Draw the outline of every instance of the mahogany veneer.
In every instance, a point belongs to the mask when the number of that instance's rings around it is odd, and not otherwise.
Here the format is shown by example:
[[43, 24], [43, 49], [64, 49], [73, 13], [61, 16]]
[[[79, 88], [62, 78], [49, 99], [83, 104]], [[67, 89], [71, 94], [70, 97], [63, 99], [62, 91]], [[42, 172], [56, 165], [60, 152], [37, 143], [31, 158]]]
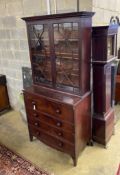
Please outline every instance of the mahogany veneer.
[[29, 88], [24, 90], [24, 96], [27, 115], [30, 140], [32, 141], [34, 136], [46, 144], [56, 149], [64, 152], [70, 154], [73, 159], [75, 165], [77, 165], [77, 159], [79, 154], [91, 140], [91, 101], [90, 78], [90, 70], [91, 48], [91, 29], [92, 17], [94, 13], [88, 12], [78, 12], [76, 13], [71, 13], [51, 15], [32, 17], [23, 18], [26, 22], [27, 26], [29, 46], [30, 50], [30, 57], [32, 68], [33, 86]]
[[[79, 154], [84, 148], [86, 144], [90, 142], [91, 137], [90, 132], [91, 134], [91, 108], [90, 110], [91, 97], [90, 93], [88, 93], [84, 96], [82, 98], [67, 94], [59, 92], [59, 97], [57, 94], [58, 92], [55, 92], [49, 89], [49, 93], [48, 94], [48, 89], [41, 87], [40, 89], [37, 87], [32, 87], [25, 90], [24, 91], [24, 96], [25, 102], [28, 121], [28, 125], [29, 129], [30, 139], [33, 140], [33, 136], [34, 136], [40, 139], [40, 140], [57, 149], [68, 153], [72, 156], [74, 163], [75, 166], [77, 162], [77, 158]], [[43, 90], [46, 95], [43, 95]], [[60, 94], [62, 96], [59, 98]]]
[[102, 113], [104, 118], [104, 114], [109, 110], [110, 110], [111, 106], [111, 63], [109, 64], [94, 64], [93, 62], [93, 79], [94, 85], [93, 83], [94, 100], [94, 113], [97, 114], [101, 114], [102, 116]]
[[0, 112], [1, 112], [5, 110], [10, 108], [9, 100], [8, 95], [6, 83], [6, 79], [5, 75], [0, 75]]
[[116, 103], [120, 102], [120, 75], [117, 75], [116, 78], [116, 86], [115, 97], [115, 101]]
[[111, 110], [103, 116], [102, 117], [98, 115], [94, 115], [93, 120], [93, 134], [94, 132], [93, 138], [96, 142], [100, 143], [106, 146], [106, 145], [110, 139], [112, 134], [114, 133], [114, 111], [113, 109], [109, 109]]
[[[113, 62], [117, 57], [117, 38], [118, 24], [114, 23], [107, 26], [103, 26], [93, 27], [92, 40], [92, 54], [93, 74], [93, 107], [94, 105], [93, 114], [93, 139], [97, 142], [102, 144], [106, 146], [112, 135], [114, 130], [114, 121], [113, 98], [114, 97], [113, 93], [114, 87], [114, 78], [112, 78], [116, 76], [111, 74], [116, 71], [112, 71], [112, 66]], [[115, 65], [114, 68], [115, 70]]]

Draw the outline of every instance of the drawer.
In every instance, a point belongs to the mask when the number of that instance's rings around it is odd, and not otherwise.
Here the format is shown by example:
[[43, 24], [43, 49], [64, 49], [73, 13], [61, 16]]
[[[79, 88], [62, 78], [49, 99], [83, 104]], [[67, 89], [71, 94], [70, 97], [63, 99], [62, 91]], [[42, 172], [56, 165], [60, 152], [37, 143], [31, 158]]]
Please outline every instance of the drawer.
[[37, 138], [45, 143], [50, 146], [64, 152], [68, 153], [72, 155], [74, 155], [74, 145], [67, 143], [65, 143], [65, 142], [58, 139], [50, 135], [45, 133], [42, 131], [41, 131], [34, 127], [29, 127], [30, 131], [31, 132], [33, 136], [37, 137]]
[[29, 113], [28, 111], [28, 122], [32, 124], [38, 126], [36, 125], [40, 126], [41, 122], [44, 123], [45, 123], [56, 128], [66, 130], [64, 131], [69, 131], [73, 133], [74, 133], [74, 125], [72, 124], [66, 123], [62, 121], [58, 120], [47, 115], [35, 113]]
[[[34, 127], [35, 127], [40, 130], [44, 131], [49, 134], [58, 138], [62, 140], [65, 140], [69, 142], [74, 143], [75, 137], [74, 139], [74, 134], [73, 134], [70, 132], [64, 131], [63, 129], [55, 128], [45, 123], [39, 122], [38, 124], [38, 121], [33, 121], [31, 126]], [[36, 125], [37, 122], [37, 127]]]
[[39, 96], [39, 97], [36, 95], [25, 93], [24, 96], [26, 107], [27, 108], [32, 109], [34, 111], [40, 111], [46, 113], [47, 113], [56, 117], [57, 118], [59, 118], [72, 123], [74, 122], [73, 117], [73, 111], [72, 107], [67, 105], [54, 102], [48, 100], [44, 98]]

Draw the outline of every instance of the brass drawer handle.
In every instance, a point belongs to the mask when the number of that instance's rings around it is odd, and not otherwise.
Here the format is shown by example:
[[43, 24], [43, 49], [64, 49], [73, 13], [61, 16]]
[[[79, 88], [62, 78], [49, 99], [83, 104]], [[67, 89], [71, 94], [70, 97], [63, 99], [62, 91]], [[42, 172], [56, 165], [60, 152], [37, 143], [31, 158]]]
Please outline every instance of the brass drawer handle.
[[34, 117], [38, 117], [38, 114], [34, 113], [33, 115]]
[[62, 132], [58, 132], [58, 136], [63, 136], [63, 133]]
[[63, 143], [61, 141], [58, 145], [59, 147], [63, 147]]
[[56, 124], [59, 128], [60, 126], [61, 128], [62, 124], [61, 122], [57, 122]]
[[37, 130], [36, 135], [39, 136], [40, 134], [39, 130], [38, 132]]
[[35, 126], [39, 126], [38, 122], [35, 122], [34, 124]]
[[56, 113], [59, 114], [61, 114], [61, 110], [60, 109], [56, 109]]
[[32, 105], [35, 105], [36, 104], [33, 100], [32, 103]]

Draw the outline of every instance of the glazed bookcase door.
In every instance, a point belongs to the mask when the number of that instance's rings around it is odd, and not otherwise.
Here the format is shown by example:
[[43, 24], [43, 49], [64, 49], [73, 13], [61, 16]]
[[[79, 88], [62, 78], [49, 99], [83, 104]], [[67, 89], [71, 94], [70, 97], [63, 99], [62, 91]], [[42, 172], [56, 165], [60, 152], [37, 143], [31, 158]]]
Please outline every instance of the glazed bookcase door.
[[54, 38], [55, 59], [56, 71], [56, 88], [61, 90], [65, 89], [63, 90], [74, 93], [79, 93], [79, 59], [78, 52], [79, 54], [78, 35], [78, 23], [70, 22], [66, 22], [62, 23], [57, 23], [53, 24]]
[[29, 38], [30, 42], [30, 52], [31, 56], [32, 70], [34, 83], [40, 85], [38, 84], [43, 84], [47, 86], [52, 86], [52, 81], [51, 64], [50, 50], [49, 35], [49, 28], [47, 24], [30, 24], [28, 27]]

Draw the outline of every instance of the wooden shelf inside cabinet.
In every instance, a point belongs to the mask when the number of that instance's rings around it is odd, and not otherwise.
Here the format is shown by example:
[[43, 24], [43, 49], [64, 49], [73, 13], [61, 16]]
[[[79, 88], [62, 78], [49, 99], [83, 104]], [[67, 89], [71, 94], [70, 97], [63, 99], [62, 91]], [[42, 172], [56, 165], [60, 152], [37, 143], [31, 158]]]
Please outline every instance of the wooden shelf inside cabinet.
[[[68, 60], [66, 59], [71, 60], [73, 59], [75, 61], [79, 61], [78, 54], [73, 53], [75, 54], [68, 52], [70, 53], [66, 53], [60, 52], [62, 53], [58, 52], [55, 52], [56, 59], [57, 58], [58, 58], [62, 60]], [[38, 51], [33, 51], [30, 53], [34, 56], [40, 56], [45, 58], [45, 56], [48, 60], [48, 57], [50, 60], [50, 52], [46, 52], [46, 55], [45, 54]]]
[[[30, 58], [32, 67], [33, 85], [29, 88], [24, 90], [24, 97], [26, 110], [28, 121], [28, 125], [30, 140], [32, 141], [34, 136], [46, 144], [56, 149], [68, 154], [72, 157], [75, 167], [77, 164], [77, 160], [80, 152], [85, 148], [87, 144], [91, 139], [91, 98], [90, 79], [90, 75], [91, 43], [91, 34], [92, 16], [95, 14], [91, 12], [76, 12], [74, 13], [60, 14], [26, 18], [23, 18], [26, 22], [28, 34], [28, 38], [30, 51]], [[39, 119], [35, 119], [37, 115]], [[56, 132], [59, 134], [56, 137]], [[48, 130], [49, 134], [45, 132]]]

